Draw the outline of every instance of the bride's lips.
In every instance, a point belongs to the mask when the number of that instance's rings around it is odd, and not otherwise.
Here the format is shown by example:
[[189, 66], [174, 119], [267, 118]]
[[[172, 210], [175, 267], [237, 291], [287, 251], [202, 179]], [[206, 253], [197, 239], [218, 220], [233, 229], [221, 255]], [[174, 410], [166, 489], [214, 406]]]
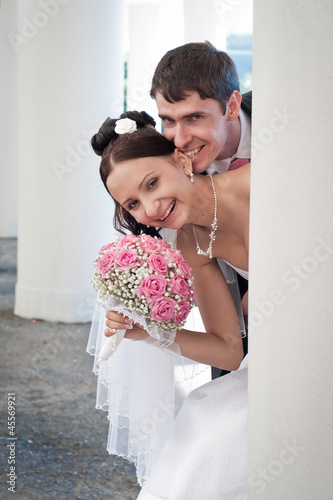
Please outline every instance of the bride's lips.
[[164, 214], [161, 218], [157, 219], [159, 221], [165, 222], [173, 211], [175, 206], [176, 202], [174, 199]]

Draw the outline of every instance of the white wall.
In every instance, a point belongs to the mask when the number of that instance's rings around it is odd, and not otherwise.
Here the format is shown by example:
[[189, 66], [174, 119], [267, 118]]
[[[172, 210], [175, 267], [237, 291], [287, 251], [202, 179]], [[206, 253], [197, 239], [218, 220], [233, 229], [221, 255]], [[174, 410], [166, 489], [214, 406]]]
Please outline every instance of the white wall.
[[249, 440], [248, 499], [278, 500], [312, 499], [332, 500], [333, 400], [332, 395], [333, 363], [332, 309], [333, 297], [333, 164], [332, 119], [333, 85], [332, 31], [333, 17], [333, 4], [324, 0], [317, 1], [256, 0], [254, 4], [253, 69], [254, 80], [253, 143], [253, 157], [251, 199], [250, 258], [250, 318], [249, 346], [250, 360], [249, 387]]

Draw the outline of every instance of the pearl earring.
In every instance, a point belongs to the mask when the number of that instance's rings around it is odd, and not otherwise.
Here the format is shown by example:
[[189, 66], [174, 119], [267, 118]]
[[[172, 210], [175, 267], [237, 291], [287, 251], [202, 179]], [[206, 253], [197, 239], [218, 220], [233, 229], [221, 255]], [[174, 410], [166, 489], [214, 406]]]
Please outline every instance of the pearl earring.
[[187, 169], [189, 173], [190, 177], [190, 182], [193, 183], [193, 181], [194, 175], [192, 171], [189, 170], [191, 169]]

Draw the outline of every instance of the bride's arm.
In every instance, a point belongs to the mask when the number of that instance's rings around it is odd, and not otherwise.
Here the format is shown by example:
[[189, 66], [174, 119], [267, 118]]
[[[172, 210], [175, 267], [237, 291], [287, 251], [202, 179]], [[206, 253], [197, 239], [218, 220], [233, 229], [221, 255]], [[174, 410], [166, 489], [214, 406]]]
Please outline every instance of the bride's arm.
[[185, 357], [226, 370], [237, 370], [243, 357], [243, 349], [239, 322], [235, 306], [227, 284], [215, 259], [212, 259], [200, 268], [193, 268], [195, 297], [207, 333], [194, 332], [185, 330], [181, 330], [177, 333], [175, 341], [179, 344], [180, 350]]
[[[183, 356], [208, 365], [227, 370], [236, 370], [239, 366], [243, 357], [243, 349], [238, 318], [233, 300], [226, 282], [215, 259], [206, 259], [202, 258], [206, 265], [193, 268], [195, 298], [201, 314], [207, 333], [192, 331], [184, 329], [178, 330], [175, 339]], [[106, 326], [110, 329], [121, 329], [129, 321], [113, 311], [107, 311], [106, 316]], [[125, 337], [138, 340], [144, 339], [148, 334], [141, 328], [134, 325], [133, 329], [128, 329]], [[113, 331], [106, 331], [106, 336], [113, 335]]]

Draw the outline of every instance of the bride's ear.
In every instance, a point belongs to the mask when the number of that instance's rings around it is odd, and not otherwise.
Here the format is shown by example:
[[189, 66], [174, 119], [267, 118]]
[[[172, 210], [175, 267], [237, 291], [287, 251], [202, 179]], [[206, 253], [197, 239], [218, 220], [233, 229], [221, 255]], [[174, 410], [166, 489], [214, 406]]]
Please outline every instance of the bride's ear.
[[182, 152], [177, 148], [176, 148], [174, 152], [176, 161], [181, 165], [184, 171], [185, 175], [189, 176], [193, 173], [193, 169], [191, 159], [188, 157]]

